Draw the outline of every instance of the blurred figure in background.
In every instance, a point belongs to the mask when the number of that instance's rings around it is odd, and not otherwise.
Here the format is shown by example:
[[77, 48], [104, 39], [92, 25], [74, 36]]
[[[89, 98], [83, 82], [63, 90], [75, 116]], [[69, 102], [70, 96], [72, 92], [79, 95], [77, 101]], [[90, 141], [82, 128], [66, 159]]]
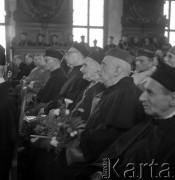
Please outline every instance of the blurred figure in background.
[[45, 34], [40, 33], [38, 35], [37, 33], [36, 40], [36, 41], [34, 45], [40, 47], [46, 46], [47, 45], [44, 41], [45, 36], [43, 35]]
[[28, 34], [25, 32], [23, 32], [20, 34], [18, 46], [20, 47], [24, 47], [31, 46], [34, 44], [29, 40], [28, 39]]
[[107, 51], [116, 47], [118, 47], [114, 44], [113, 43], [114, 37], [112, 36], [110, 36], [108, 40], [108, 44], [104, 47], [104, 52], [108, 52]]
[[121, 40], [118, 45], [119, 48], [123, 50], [128, 51], [129, 49], [129, 45], [128, 36], [127, 35], [123, 35]]
[[28, 82], [28, 87], [33, 91], [36, 93], [38, 93], [41, 88], [43, 88], [49, 78], [50, 74], [51, 73], [44, 68], [46, 68], [46, 64], [44, 55], [42, 54], [37, 54], [36, 56], [35, 54], [34, 60], [35, 66], [36, 66], [26, 78], [27, 84]]
[[6, 67], [5, 56], [5, 52], [4, 48], [0, 45], [0, 179], [3, 180], [9, 180], [9, 174], [12, 162], [14, 152], [15, 148], [18, 138], [18, 124], [20, 112], [19, 108], [18, 99], [19, 99], [12, 88], [9, 82], [4, 80], [4, 75]]

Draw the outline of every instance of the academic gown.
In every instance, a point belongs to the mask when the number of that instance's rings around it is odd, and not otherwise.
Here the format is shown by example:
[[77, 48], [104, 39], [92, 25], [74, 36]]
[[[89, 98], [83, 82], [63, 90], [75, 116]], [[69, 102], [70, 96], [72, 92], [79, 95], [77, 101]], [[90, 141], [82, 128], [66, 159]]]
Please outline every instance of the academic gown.
[[8, 82], [4, 82], [0, 84], [0, 179], [4, 180], [8, 179], [8, 175], [10, 168], [12, 159], [12, 155], [14, 150], [15, 144], [17, 142], [18, 134], [18, 124], [20, 111], [19, 108], [19, 103], [18, 98]]
[[101, 98], [101, 99], [89, 118], [87, 123], [87, 127], [85, 131], [81, 135], [80, 147], [83, 153], [84, 157], [87, 162], [91, 162], [96, 160], [107, 147], [111, 145], [116, 139], [140, 122], [145, 118], [145, 114], [142, 106], [139, 101], [139, 97], [141, 93], [139, 89], [134, 83], [132, 77], [124, 77], [119, 82], [105, 90]]
[[[129, 148], [128, 149], [121, 157], [123, 161], [118, 169], [122, 171], [121, 172], [126, 169], [126, 165], [129, 163], [133, 163], [135, 165], [134, 169], [135, 173], [137, 173], [138, 176], [142, 176], [142, 178], [153, 179], [166, 179], [165, 175], [166, 176], [170, 178], [168, 179], [174, 179], [175, 175], [175, 138], [174, 140], [175, 134], [175, 116], [172, 117], [167, 119], [151, 119], [151, 124], [149, 133], [140, 141]], [[144, 168], [142, 173], [141, 171], [135, 172], [136, 168], [140, 169], [139, 168], [140, 164], [145, 164], [145, 168]], [[151, 175], [151, 165], [152, 164], [153, 172]], [[130, 167], [130, 176], [131, 174], [131, 165]], [[146, 165], [147, 162], [147, 167]]]
[[48, 80], [43, 88], [44, 89], [41, 89], [37, 95], [38, 100], [44, 103], [47, 103], [51, 101], [56, 99], [60, 91], [67, 79], [67, 76], [65, 72], [62, 68], [59, 68], [51, 72], [49, 80]]
[[26, 64], [22, 62], [19, 66], [19, 71], [16, 78], [13, 80], [21, 80], [24, 76], [28, 76], [30, 73], [30, 69]]
[[[80, 115], [83, 120], [87, 121], [87, 120], [89, 117], [91, 109], [93, 99], [96, 95], [100, 93], [104, 90], [105, 90], [105, 86], [99, 82], [96, 83], [92, 85], [90, 84], [88, 88], [85, 90], [82, 98], [80, 102], [78, 102], [76, 106], [73, 111], [74, 111], [73, 116], [78, 116]], [[81, 108], [85, 111], [81, 113], [77, 110], [80, 108]]]
[[101, 166], [93, 166], [90, 162], [95, 162], [104, 151], [115, 141], [138, 123], [142, 121], [145, 117], [145, 114], [141, 105], [138, 99], [141, 93], [139, 89], [134, 83], [132, 77], [125, 77], [116, 84], [110, 87], [104, 91], [100, 101], [90, 116], [88, 122], [86, 130], [82, 132], [79, 146], [82, 152], [86, 162], [80, 162], [74, 163], [70, 166], [67, 166], [65, 162], [66, 162], [65, 153], [59, 156], [53, 169], [55, 174], [53, 178], [62, 180], [63, 179], [71, 180], [80, 179], [88, 179], [95, 171], [101, 170]]
[[72, 103], [70, 108], [73, 109], [71, 108], [75, 107], [76, 103], [80, 101], [82, 97], [83, 93], [85, 89], [89, 84], [90, 83], [86, 80], [85, 80], [82, 78], [83, 76], [82, 72], [80, 71], [81, 65], [74, 67], [73, 69], [68, 76], [68, 79], [62, 88], [60, 92], [60, 95], [64, 98], [70, 99], [74, 102]]

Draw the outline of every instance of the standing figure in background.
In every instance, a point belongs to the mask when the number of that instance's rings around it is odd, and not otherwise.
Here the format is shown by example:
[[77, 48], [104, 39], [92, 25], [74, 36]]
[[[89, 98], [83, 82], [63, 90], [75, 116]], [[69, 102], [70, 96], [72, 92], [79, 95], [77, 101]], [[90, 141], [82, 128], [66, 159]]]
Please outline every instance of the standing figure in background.
[[114, 44], [113, 43], [114, 37], [112, 36], [110, 36], [108, 40], [108, 44], [104, 47], [104, 52], [108, 52], [107, 51], [116, 47], [118, 47]]
[[99, 50], [103, 50], [101, 48], [97, 46], [97, 41], [96, 38], [93, 42], [94, 46], [90, 48], [93, 49], [94, 49], [98, 51]]
[[86, 49], [90, 50], [90, 48], [88, 44], [88, 43], [85, 42], [85, 36], [84, 35], [80, 36], [81, 38], [81, 40], [80, 44], [82, 44]]
[[18, 98], [14, 91], [11, 87], [9, 82], [4, 80], [4, 75], [6, 67], [4, 66], [6, 65], [5, 60], [5, 52], [4, 48], [0, 45], [0, 179], [3, 180], [9, 180], [9, 174], [12, 162], [14, 152], [18, 137], [18, 124], [20, 111], [19, 110]]

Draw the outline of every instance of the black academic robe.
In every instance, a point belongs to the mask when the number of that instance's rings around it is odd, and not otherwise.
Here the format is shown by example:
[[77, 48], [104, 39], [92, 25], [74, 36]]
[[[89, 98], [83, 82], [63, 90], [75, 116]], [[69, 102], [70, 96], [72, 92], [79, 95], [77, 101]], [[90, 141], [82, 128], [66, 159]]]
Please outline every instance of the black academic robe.
[[88, 120], [86, 131], [84, 131], [81, 135], [80, 147], [83, 153], [84, 157], [87, 162], [95, 161], [101, 154], [103, 152], [119, 137], [124, 133], [133, 128], [136, 124], [140, 122], [145, 118], [145, 114], [141, 105], [139, 101], [139, 97], [141, 93], [137, 86], [134, 83], [132, 77], [124, 77], [119, 82], [105, 90], [98, 104], [92, 113]]
[[19, 103], [18, 99], [19, 99], [10, 85], [9, 82], [5, 82], [0, 84], [0, 179], [4, 180], [8, 179], [8, 174], [10, 169], [14, 148], [17, 141], [18, 135], [18, 124], [20, 112], [19, 107]]
[[[133, 163], [135, 166], [133, 170], [137, 175], [143, 178], [152, 179], [153, 179], [157, 176], [156, 180], [157, 179], [165, 179], [167, 175], [170, 179], [174, 179], [175, 175], [174, 169], [175, 169], [175, 131], [174, 132], [175, 126], [175, 116], [172, 117], [167, 119], [150, 119], [151, 123], [149, 132], [142, 140], [135, 144], [134, 144], [128, 148], [126, 152], [121, 155], [121, 166], [119, 166], [119, 170], [123, 171], [128, 163]], [[142, 168], [142, 173], [140, 170], [136, 172], [136, 168], [139, 169], [140, 165], [141, 164], [145, 164], [145, 166], [143, 170]], [[153, 170], [151, 174], [151, 172], [151, 165]]]
[[56, 99], [60, 91], [64, 84], [67, 80], [67, 76], [65, 72], [62, 68], [59, 68], [51, 72], [49, 80], [48, 80], [43, 88], [43, 89], [40, 90], [37, 95], [38, 100], [44, 103], [47, 103]]
[[[96, 95], [100, 93], [104, 90], [105, 90], [105, 86], [99, 82], [95, 83], [95, 84], [91, 86], [91, 83], [90, 85], [84, 92], [83, 96], [80, 102], [78, 102], [76, 106], [73, 111], [74, 111], [73, 116], [78, 116], [80, 115], [83, 120], [87, 121], [87, 120], [89, 117], [91, 110], [92, 103], [93, 99]], [[85, 111], [80, 113], [81, 112], [78, 111], [79, 108], [81, 108]]]
[[80, 68], [82, 67], [81, 65], [73, 68], [73, 69], [68, 76], [68, 79], [62, 88], [60, 92], [60, 95], [64, 98], [71, 99], [73, 102], [73, 104], [71, 104], [71, 110], [74, 106], [75, 108], [76, 103], [80, 101], [82, 97], [83, 93], [85, 89], [89, 84], [90, 83], [86, 80], [85, 80], [81, 77], [83, 77], [82, 71], [81, 73]]
[[21, 80], [25, 75], [26, 77], [30, 74], [31, 68], [30, 70], [29, 66], [27, 66], [23, 61], [19, 66], [19, 70], [17, 76], [14, 80]]

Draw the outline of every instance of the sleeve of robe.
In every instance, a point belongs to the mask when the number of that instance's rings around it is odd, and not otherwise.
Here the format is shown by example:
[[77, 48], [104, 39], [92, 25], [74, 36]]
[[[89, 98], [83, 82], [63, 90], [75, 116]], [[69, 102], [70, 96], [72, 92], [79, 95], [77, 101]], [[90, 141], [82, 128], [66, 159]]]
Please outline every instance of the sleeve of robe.
[[[125, 132], [130, 129], [136, 124], [137, 124], [140, 119], [144, 117], [144, 113], [140, 103], [139, 102], [138, 98], [140, 93], [140, 91], [135, 91], [134, 88], [132, 93], [132, 88], [118, 90], [118, 94], [116, 94], [115, 98], [113, 98], [109, 97], [110, 101], [105, 104], [110, 104], [110, 108], [102, 108], [103, 112], [99, 112], [104, 116], [101, 116], [100, 114], [101, 120], [99, 120], [98, 124], [104, 128], [96, 128], [93, 130], [88, 130], [84, 132], [81, 136], [80, 147], [84, 155], [84, 158], [88, 161], [93, 161], [97, 159], [101, 154], [103, 152], [119, 137]], [[106, 119], [104, 119], [106, 113], [109, 115], [106, 115]], [[106, 124], [105, 126], [103, 125]]]

